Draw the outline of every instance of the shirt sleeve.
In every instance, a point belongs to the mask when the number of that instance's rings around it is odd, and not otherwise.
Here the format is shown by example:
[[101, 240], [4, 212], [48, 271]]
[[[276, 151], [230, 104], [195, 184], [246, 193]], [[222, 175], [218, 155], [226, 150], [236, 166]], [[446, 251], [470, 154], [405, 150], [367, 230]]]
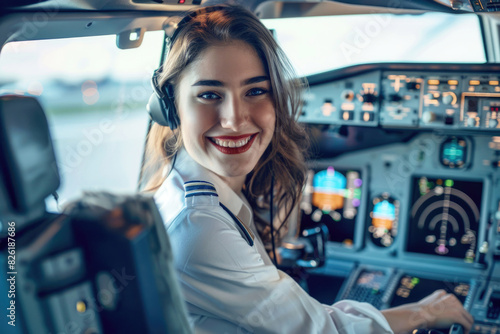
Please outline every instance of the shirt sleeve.
[[311, 297], [290, 277], [273, 266], [265, 264], [255, 245], [250, 247], [238, 230], [219, 210], [198, 208], [194, 210], [187, 209], [177, 217], [167, 230], [171, 239], [176, 267], [178, 271], [184, 296], [191, 314], [211, 318], [220, 319], [233, 325], [238, 332], [273, 333], [393, 333], [382, 314], [369, 304], [350, 301], [343, 301], [330, 306], [321, 304]]

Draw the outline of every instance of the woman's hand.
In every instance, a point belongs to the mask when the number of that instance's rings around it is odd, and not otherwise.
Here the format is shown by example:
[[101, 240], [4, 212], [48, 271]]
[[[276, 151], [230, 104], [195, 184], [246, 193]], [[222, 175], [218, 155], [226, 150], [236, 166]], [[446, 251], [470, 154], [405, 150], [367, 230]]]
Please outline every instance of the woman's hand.
[[462, 324], [465, 334], [469, 333], [474, 321], [472, 316], [464, 309], [460, 301], [452, 294], [448, 293], [444, 290], [438, 290], [416, 303], [411, 303], [381, 311], [389, 323], [395, 334], [408, 333], [417, 328], [442, 328], [449, 327], [454, 323]]
[[454, 294], [448, 293], [443, 290], [438, 290], [424, 298], [417, 303], [421, 311], [414, 317], [422, 317], [425, 321], [423, 326], [427, 328], [443, 328], [451, 326], [454, 322], [460, 324], [464, 327], [465, 333], [469, 333], [474, 321], [472, 316], [464, 309], [461, 303]]

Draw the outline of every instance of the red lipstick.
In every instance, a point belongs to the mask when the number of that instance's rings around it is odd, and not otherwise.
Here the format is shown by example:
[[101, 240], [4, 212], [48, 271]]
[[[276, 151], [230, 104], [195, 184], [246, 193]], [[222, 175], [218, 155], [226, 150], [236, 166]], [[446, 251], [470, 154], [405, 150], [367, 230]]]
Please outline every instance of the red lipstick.
[[215, 141], [215, 139], [220, 140], [229, 140], [236, 141], [241, 139], [248, 138], [249, 135], [231, 136], [208, 137], [211, 144], [220, 151], [225, 154], [238, 154], [246, 152], [252, 145], [258, 133], [256, 133], [251, 135], [249, 141], [244, 145], [240, 147], [227, 147], [218, 145]]

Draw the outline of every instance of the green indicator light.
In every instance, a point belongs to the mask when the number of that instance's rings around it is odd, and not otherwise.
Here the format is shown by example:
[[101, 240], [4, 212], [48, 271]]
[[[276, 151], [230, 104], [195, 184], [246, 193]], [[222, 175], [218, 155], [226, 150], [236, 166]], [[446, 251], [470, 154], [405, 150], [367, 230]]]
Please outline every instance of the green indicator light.
[[445, 186], [448, 187], [452, 187], [454, 184], [453, 180], [448, 179], [448, 180], [445, 181]]
[[361, 190], [360, 188], [356, 188], [355, 190], [354, 188], [354, 197], [359, 199], [361, 196]]
[[411, 279], [411, 281], [413, 285], [417, 285], [419, 282], [419, 278], [415, 277]]

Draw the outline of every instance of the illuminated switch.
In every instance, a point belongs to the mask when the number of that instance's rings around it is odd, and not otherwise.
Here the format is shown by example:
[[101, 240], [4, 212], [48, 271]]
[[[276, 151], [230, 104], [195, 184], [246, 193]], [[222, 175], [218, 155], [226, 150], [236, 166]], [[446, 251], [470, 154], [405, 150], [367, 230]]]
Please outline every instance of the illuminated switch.
[[352, 120], [354, 119], [354, 112], [352, 111], [342, 111], [341, 114], [341, 119], [345, 121]]
[[327, 117], [331, 115], [335, 110], [335, 108], [332, 103], [332, 100], [328, 100], [330, 99], [327, 100], [326, 99], [321, 108], [322, 114]]
[[368, 122], [373, 121], [374, 119], [374, 113], [372, 112], [363, 112], [361, 115], [360, 119], [363, 121]]

